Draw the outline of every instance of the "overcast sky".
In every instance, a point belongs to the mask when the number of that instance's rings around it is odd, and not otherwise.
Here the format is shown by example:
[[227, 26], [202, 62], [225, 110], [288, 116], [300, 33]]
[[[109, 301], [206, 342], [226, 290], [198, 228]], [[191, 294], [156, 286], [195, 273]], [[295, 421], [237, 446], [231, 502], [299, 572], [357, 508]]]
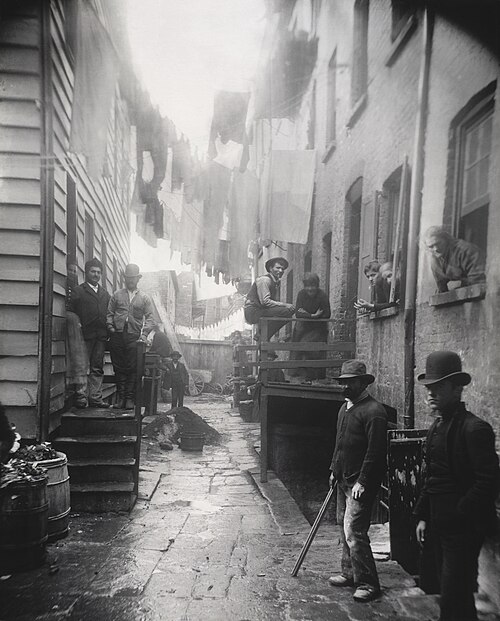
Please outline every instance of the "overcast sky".
[[[264, 0], [129, 0], [129, 34], [136, 71], [155, 104], [159, 105], [160, 111], [174, 122], [179, 132], [183, 132], [199, 150], [200, 155], [206, 154], [213, 107], [213, 99], [215, 90], [230, 90], [247, 91], [251, 90], [264, 29]], [[171, 261], [168, 242], [159, 240], [157, 249], [152, 249], [134, 233], [132, 237], [132, 260], [140, 265], [143, 272], [166, 269], [182, 270], [178, 252]], [[222, 287], [210, 287], [204, 278], [207, 295], [222, 294]], [[224, 287], [224, 291], [233, 292], [232, 288]]]

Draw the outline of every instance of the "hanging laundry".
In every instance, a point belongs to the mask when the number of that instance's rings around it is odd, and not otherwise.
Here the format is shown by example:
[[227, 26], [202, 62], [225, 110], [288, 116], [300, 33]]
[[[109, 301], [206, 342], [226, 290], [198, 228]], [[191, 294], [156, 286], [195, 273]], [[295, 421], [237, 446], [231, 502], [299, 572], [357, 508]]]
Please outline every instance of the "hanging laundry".
[[208, 153], [210, 158], [220, 164], [229, 168], [238, 168], [242, 171], [246, 170], [249, 158], [248, 151], [248, 142], [245, 129], [250, 93], [246, 92], [240, 92], [218, 91], [215, 96], [213, 117], [210, 134], [209, 149]]
[[176, 190], [181, 188], [183, 183], [187, 185], [190, 183], [192, 174], [191, 153], [189, 140], [185, 139], [183, 135], [173, 146], [172, 179], [172, 190]]
[[209, 268], [217, 266], [218, 260], [219, 236], [223, 220], [224, 211], [228, 202], [231, 178], [231, 171], [228, 169], [214, 162], [210, 162], [208, 168], [208, 196], [205, 202], [204, 209], [205, 216], [204, 220], [203, 241], [203, 249], [202, 258]]
[[303, 244], [307, 243], [311, 212], [314, 183], [316, 159], [316, 152], [312, 150], [282, 151], [272, 151], [266, 162], [263, 176], [261, 180], [260, 215], [260, 229], [261, 237], [265, 239], [286, 241], [286, 242]]
[[232, 279], [236, 279], [245, 276], [249, 271], [248, 247], [250, 242], [257, 238], [257, 225], [259, 201], [259, 181], [253, 172], [247, 171], [243, 173], [234, 172], [229, 204], [230, 245], [229, 260], [229, 268]]
[[89, 2], [79, 2], [79, 26], [76, 31], [74, 88], [69, 150], [78, 153], [83, 153], [87, 158], [87, 168], [90, 175], [97, 179], [101, 177], [105, 160], [108, 134], [108, 124], [118, 78], [119, 64], [115, 49], [108, 33]]

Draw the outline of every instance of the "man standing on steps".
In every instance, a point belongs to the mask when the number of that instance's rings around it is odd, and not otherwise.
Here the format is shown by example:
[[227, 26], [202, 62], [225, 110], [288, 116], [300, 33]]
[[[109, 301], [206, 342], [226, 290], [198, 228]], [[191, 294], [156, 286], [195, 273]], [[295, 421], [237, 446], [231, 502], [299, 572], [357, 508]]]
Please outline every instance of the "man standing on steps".
[[346, 403], [342, 405], [338, 418], [335, 448], [331, 464], [330, 484], [337, 480], [337, 522], [341, 529], [341, 540], [343, 544], [341, 567], [342, 573], [329, 578], [330, 584], [337, 587], [355, 586], [354, 599], [360, 602], [369, 602], [380, 595], [380, 584], [371, 548], [368, 533], [373, 505], [386, 469], [387, 425], [387, 415], [384, 406], [370, 396], [366, 389], [375, 379], [373, 375], [367, 373], [365, 364], [357, 359], [344, 362], [338, 381], [342, 384]]
[[495, 435], [490, 424], [468, 411], [461, 399], [463, 388], [471, 382], [471, 376], [463, 371], [460, 355], [449, 351], [435, 351], [427, 357], [425, 373], [418, 375], [418, 381], [426, 387], [429, 409], [437, 417], [429, 429], [426, 442], [426, 468], [421, 493], [414, 512], [418, 523], [416, 530], [417, 541], [422, 546], [430, 544], [434, 555], [440, 588], [440, 621], [477, 621], [474, 593], [477, 589], [478, 558], [485, 536], [495, 534], [497, 526], [495, 502], [499, 487], [499, 472], [498, 459], [495, 449]]
[[[280, 295], [280, 281], [289, 264], [287, 260], [282, 257], [276, 257], [268, 260], [265, 264], [267, 274], [258, 277], [252, 285], [245, 301], [244, 310], [245, 319], [250, 325], [259, 324], [259, 320], [263, 317], [272, 317], [291, 318], [295, 311], [294, 305], [279, 301]], [[279, 321], [273, 321], [268, 324], [268, 337], [269, 339], [287, 322]]]
[[106, 322], [110, 335], [110, 352], [115, 373], [118, 397], [118, 402], [123, 409], [134, 409], [137, 365], [137, 341], [144, 341], [154, 325], [152, 301], [149, 296], [138, 289], [138, 284], [141, 277], [139, 267], [134, 264], [128, 264], [125, 269], [125, 288], [117, 291], [113, 294], [109, 302]]
[[78, 385], [76, 393], [76, 404], [77, 408], [93, 407], [106, 408], [110, 405], [102, 399], [102, 391], [104, 356], [107, 340], [106, 315], [110, 297], [108, 293], [99, 283], [102, 273], [102, 264], [98, 259], [94, 258], [85, 263], [85, 282], [81, 285], [77, 286], [72, 289], [68, 310], [72, 311], [78, 316], [87, 352], [89, 370], [87, 380], [84, 384]]

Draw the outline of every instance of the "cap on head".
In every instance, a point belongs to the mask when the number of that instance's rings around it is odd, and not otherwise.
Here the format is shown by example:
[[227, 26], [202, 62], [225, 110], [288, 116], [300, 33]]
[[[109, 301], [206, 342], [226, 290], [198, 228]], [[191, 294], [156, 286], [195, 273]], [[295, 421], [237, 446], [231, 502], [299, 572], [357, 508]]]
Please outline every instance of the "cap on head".
[[268, 273], [274, 265], [279, 262], [280, 263], [284, 266], [284, 269], [288, 269], [289, 263], [284, 257], [274, 257], [269, 259], [268, 259], [265, 264], [265, 268]]
[[425, 373], [419, 374], [417, 378], [419, 382], [425, 385], [429, 385], [437, 383], [445, 379], [452, 379], [456, 383], [463, 386], [468, 385], [471, 380], [471, 376], [462, 370], [462, 365], [460, 357], [457, 353], [451, 351], [441, 350], [433, 352], [427, 356]]
[[362, 378], [366, 379], [367, 383], [370, 384], [374, 382], [375, 378], [372, 374], [368, 374], [366, 371], [366, 366], [363, 362], [359, 360], [354, 359], [345, 362], [342, 364], [341, 373], [339, 377], [334, 379], [341, 380]]
[[138, 265], [134, 264], [128, 264], [125, 268], [124, 276], [127, 277], [135, 277], [140, 276], [140, 270]]

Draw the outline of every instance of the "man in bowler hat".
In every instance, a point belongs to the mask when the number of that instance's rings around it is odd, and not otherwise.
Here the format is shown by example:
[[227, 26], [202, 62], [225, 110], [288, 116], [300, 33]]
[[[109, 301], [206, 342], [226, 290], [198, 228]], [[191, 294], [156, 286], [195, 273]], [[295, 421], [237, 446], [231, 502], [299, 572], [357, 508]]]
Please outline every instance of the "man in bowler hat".
[[138, 289], [138, 284], [141, 277], [139, 267], [134, 264], [128, 264], [125, 269], [125, 288], [115, 291], [109, 302], [106, 322], [110, 336], [110, 351], [116, 379], [119, 406], [125, 409], [134, 409], [137, 363], [137, 341], [144, 340], [154, 326], [152, 301], [148, 295]]
[[422, 546], [431, 538], [440, 588], [440, 621], [477, 621], [474, 595], [477, 585], [478, 558], [485, 536], [494, 533], [496, 528], [495, 498], [498, 492], [499, 470], [494, 433], [490, 425], [467, 410], [461, 400], [463, 388], [471, 382], [471, 376], [463, 371], [460, 357], [452, 351], [435, 351], [427, 357], [425, 373], [418, 375], [418, 381], [426, 387], [428, 407], [436, 417], [428, 432], [426, 443], [426, 468], [421, 493], [415, 509], [417, 542]]
[[184, 391], [189, 382], [189, 378], [187, 370], [184, 364], [180, 360], [182, 354], [178, 351], [174, 350], [169, 356], [171, 360], [166, 363], [166, 374], [164, 384], [164, 388], [172, 388], [172, 408], [183, 406]]
[[342, 365], [341, 374], [337, 380], [341, 383], [346, 401], [339, 410], [335, 448], [330, 468], [330, 484], [337, 480], [337, 522], [341, 527], [341, 538], [343, 549], [340, 574], [329, 578], [330, 584], [337, 587], [355, 586], [354, 600], [367, 603], [380, 595], [380, 585], [368, 534], [372, 509], [386, 469], [387, 417], [385, 407], [368, 394], [367, 387], [375, 380], [374, 376], [366, 372], [366, 365], [358, 360], [349, 360]]
[[[265, 266], [267, 274], [258, 277], [252, 285], [246, 299], [244, 307], [244, 313], [246, 322], [253, 325], [259, 324], [259, 320], [263, 317], [275, 317], [288, 318], [292, 317], [295, 311], [294, 305], [280, 301], [280, 282], [283, 275], [289, 264], [287, 260], [282, 257], [274, 257], [265, 262]], [[268, 323], [268, 334], [269, 340], [286, 322], [280, 321], [274, 321]]]

